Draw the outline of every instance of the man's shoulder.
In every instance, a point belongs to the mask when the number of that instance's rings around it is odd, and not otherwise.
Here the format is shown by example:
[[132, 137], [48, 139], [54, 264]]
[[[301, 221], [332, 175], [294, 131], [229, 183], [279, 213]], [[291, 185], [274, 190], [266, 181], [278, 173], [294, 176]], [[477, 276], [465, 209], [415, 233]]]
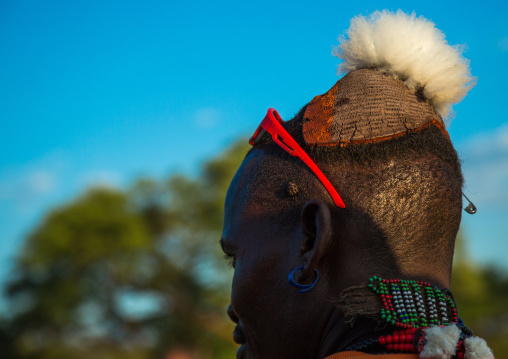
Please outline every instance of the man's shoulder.
[[376, 355], [374, 354], [370, 354], [354, 351], [345, 351], [347, 352], [342, 352], [334, 354], [325, 358], [326, 359], [384, 359], [417, 359], [419, 358], [418, 354], [380, 354]]

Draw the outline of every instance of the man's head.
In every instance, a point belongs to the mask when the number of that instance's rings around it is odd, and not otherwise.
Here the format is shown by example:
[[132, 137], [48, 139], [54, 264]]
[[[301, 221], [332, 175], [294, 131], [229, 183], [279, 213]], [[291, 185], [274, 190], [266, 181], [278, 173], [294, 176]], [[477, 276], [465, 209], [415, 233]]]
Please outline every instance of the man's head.
[[[233, 284], [231, 316], [240, 318], [242, 331], [248, 336], [257, 333], [257, 337], [250, 338], [249, 343], [264, 343], [259, 355], [264, 358], [262, 348], [278, 349], [277, 342], [302, 341], [306, 338], [285, 338], [286, 333], [294, 337], [294, 332], [283, 330], [287, 326], [310, 325], [324, 313], [333, 311], [333, 302], [345, 288], [365, 282], [373, 275], [401, 278], [416, 278], [447, 286], [449, 282], [454, 242], [461, 216], [461, 194], [462, 178], [459, 161], [449, 139], [434, 125], [392, 140], [355, 146], [337, 147], [309, 147], [302, 142], [303, 110], [285, 127], [328, 177], [345, 202], [346, 209], [339, 209], [316, 177], [299, 159], [289, 155], [267, 137], [248, 154], [233, 181], [227, 196], [223, 239], [225, 252], [235, 257], [235, 277]], [[288, 272], [299, 266], [305, 266], [298, 281], [306, 283], [314, 279], [313, 269], [317, 269], [321, 275], [317, 287], [302, 296], [286, 283]], [[296, 345], [295, 350], [304, 350]]]
[[[224, 229], [221, 244], [226, 253], [234, 258], [235, 271], [229, 315], [238, 325], [235, 341], [244, 344], [238, 352], [248, 358], [268, 358], [315, 357], [326, 344], [323, 338], [344, 321], [344, 314], [336, 305], [344, 289], [364, 283], [373, 275], [429, 281], [441, 287], [449, 286], [454, 243], [460, 222], [462, 205], [462, 175], [459, 161], [435, 104], [425, 95], [424, 85], [409, 87], [403, 83], [408, 81], [387, 71], [369, 68], [351, 72], [337, 83], [329, 92], [315, 98], [290, 121], [284, 124], [284, 128], [323, 172], [345, 202], [345, 208], [339, 208], [316, 176], [302, 160], [287, 153], [267, 135], [260, 139], [246, 157], [231, 184], [226, 199]], [[320, 278], [311, 291], [301, 294], [287, 283], [288, 273], [301, 266], [294, 278], [299, 284], [313, 283], [317, 269]]]
[[[412, 130], [386, 138], [334, 146], [315, 146], [307, 143], [305, 128], [313, 120], [308, 117], [310, 103], [284, 125], [287, 131], [321, 169], [344, 200], [346, 208], [341, 210], [335, 206], [325, 188], [312, 171], [301, 160], [286, 153], [266, 134], [247, 156], [245, 169], [241, 168], [237, 177], [242, 178], [241, 190], [246, 202], [259, 204], [260, 213], [285, 230], [301, 221], [301, 213], [306, 202], [312, 199], [318, 199], [329, 205], [336, 234], [346, 232], [355, 237], [347, 240], [348, 244], [366, 250], [362, 255], [374, 257], [370, 259], [392, 269], [390, 274], [417, 274], [418, 266], [427, 267], [431, 263], [434, 276], [438, 268], [440, 282], [448, 282], [451, 268], [454, 241], [460, 223], [462, 202], [461, 198], [462, 178], [459, 160], [448, 135], [438, 121], [426, 120], [423, 125], [416, 123]], [[395, 260], [384, 264], [384, 255], [392, 255]], [[331, 89], [344, 87], [344, 78]], [[235, 204], [244, 210], [248, 206], [235, 200]], [[400, 122], [407, 125], [403, 116]], [[383, 271], [388, 274], [388, 268]]]

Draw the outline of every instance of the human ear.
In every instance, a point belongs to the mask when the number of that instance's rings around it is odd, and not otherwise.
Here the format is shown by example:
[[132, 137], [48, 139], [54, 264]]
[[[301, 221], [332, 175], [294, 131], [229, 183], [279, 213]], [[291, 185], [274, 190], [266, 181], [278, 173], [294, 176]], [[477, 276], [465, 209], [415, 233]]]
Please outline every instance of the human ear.
[[312, 199], [305, 204], [301, 214], [301, 218], [303, 237], [302, 243], [300, 249], [300, 254], [303, 260], [303, 268], [301, 278], [305, 280], [314, 276], [313, 272], [316, 268], [321, 259], [325, 256], [329, 249], [332, 241], [332, 227], [330, 209], [325, 203], [317, 199]]

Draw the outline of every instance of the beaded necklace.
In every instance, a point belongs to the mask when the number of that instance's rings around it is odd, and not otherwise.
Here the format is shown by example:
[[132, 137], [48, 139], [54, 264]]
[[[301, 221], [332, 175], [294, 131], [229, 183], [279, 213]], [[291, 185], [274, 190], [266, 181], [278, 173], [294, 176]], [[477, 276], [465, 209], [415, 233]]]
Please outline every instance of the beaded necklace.
[[402, 353], [421, 353], [427, 341], [425, 336], [429, 333], [429, 329], [445, 331], [455, 325], [459, 331], [454, 358], [463, 359], [466, 351], [464, 341], [473, 335], [458, 316], [455, 305], [451, 297], [447, 296], [435, 286], [423, 281], [395, 279], [385, 279], [375, 276], [369, 279], [368, 288], [380, 297], [382, 304], [380, 311], [380, 316], [382, 320], [400, 329], [389, 329], [381, 335], [372, 336], [347, 347], [347, 351], [367, 351], [377, 353], [395, 352]]
[[[413, 280], [391, 279], [388, 280], [375, 276], [369, 279], [368, 287], [376, 294], [380, 296], [383, 307], [381, 310], [381, 318], [391, 324], [405, 329], [412, 328], [418, 328], [439, 325], [447, 325], [451, 323], [457, 323], [458, 319], [457, 312], [454, 302], [450, 297], [446, 297], [440, 289], [426, 282]], [[424, 300], [423, 291], [426, 295]]]
[[[426, 342], [424, 328], [412, 328], [408, 329], [392, 331], [391, 334], [375, 336], [363, 340], [349, 346], [344, 350], [349, 351], [361, 351], [375, 353], [399, 352], [400, 353], [421, 353]], [[464, 340], [472, 336], [473, 334], [471, 330], [464, 325], [460, 319], [457, 326], [460, 330], [460, 335], [456, 347], [456, 357], [459, 359], [463, 359], [465, 351]]]

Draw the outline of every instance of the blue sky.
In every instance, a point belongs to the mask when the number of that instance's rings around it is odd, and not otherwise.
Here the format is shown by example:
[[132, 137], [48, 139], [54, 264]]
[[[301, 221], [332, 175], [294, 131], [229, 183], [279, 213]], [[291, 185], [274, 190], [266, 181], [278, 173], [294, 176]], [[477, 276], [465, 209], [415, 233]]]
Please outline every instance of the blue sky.
[[252, 134], [268, 107], [275, 107], [287, 120], [316, 95], [326, 92], [338, 79], [335, 72], [338, 60], [331, 56], [331, 50], [353, 16], [383, 9], [413, 11], [433, 21], [446, 35], [450, 44], [466, 44], [465, 56], [471, 61], [471, 69], [478, 82], [463, 102], [455, 106], [456, 116], [448, 130], [462, 157], [467, 185], [465, 192], [480, 209], [475, 216], [464, 214], [464, 228], [473, 257], [480, 262], [504, 265], [508, 246], [508, 117], [505, 113], [508, 53], [508, 5], [498, 1], [460, 2], [429, 1], [412, 4], [407, 1], [387, 1], [380, 4], [331, 1], [299, 2], [241, 1], [165, 2], [102, 1], [43, 1], [3, 0], [0, 4], [0, 183], [0, 284], [6, 279], [13, 259], [22, 244], [24, 236], [39, 223], [48, 209], [72, 199], [88, 187], [100, 183], [125, 187], [140, 175], [160, 177], [179, 171], [195, 173], [202, 161], [218, 153], [239, 137]]

